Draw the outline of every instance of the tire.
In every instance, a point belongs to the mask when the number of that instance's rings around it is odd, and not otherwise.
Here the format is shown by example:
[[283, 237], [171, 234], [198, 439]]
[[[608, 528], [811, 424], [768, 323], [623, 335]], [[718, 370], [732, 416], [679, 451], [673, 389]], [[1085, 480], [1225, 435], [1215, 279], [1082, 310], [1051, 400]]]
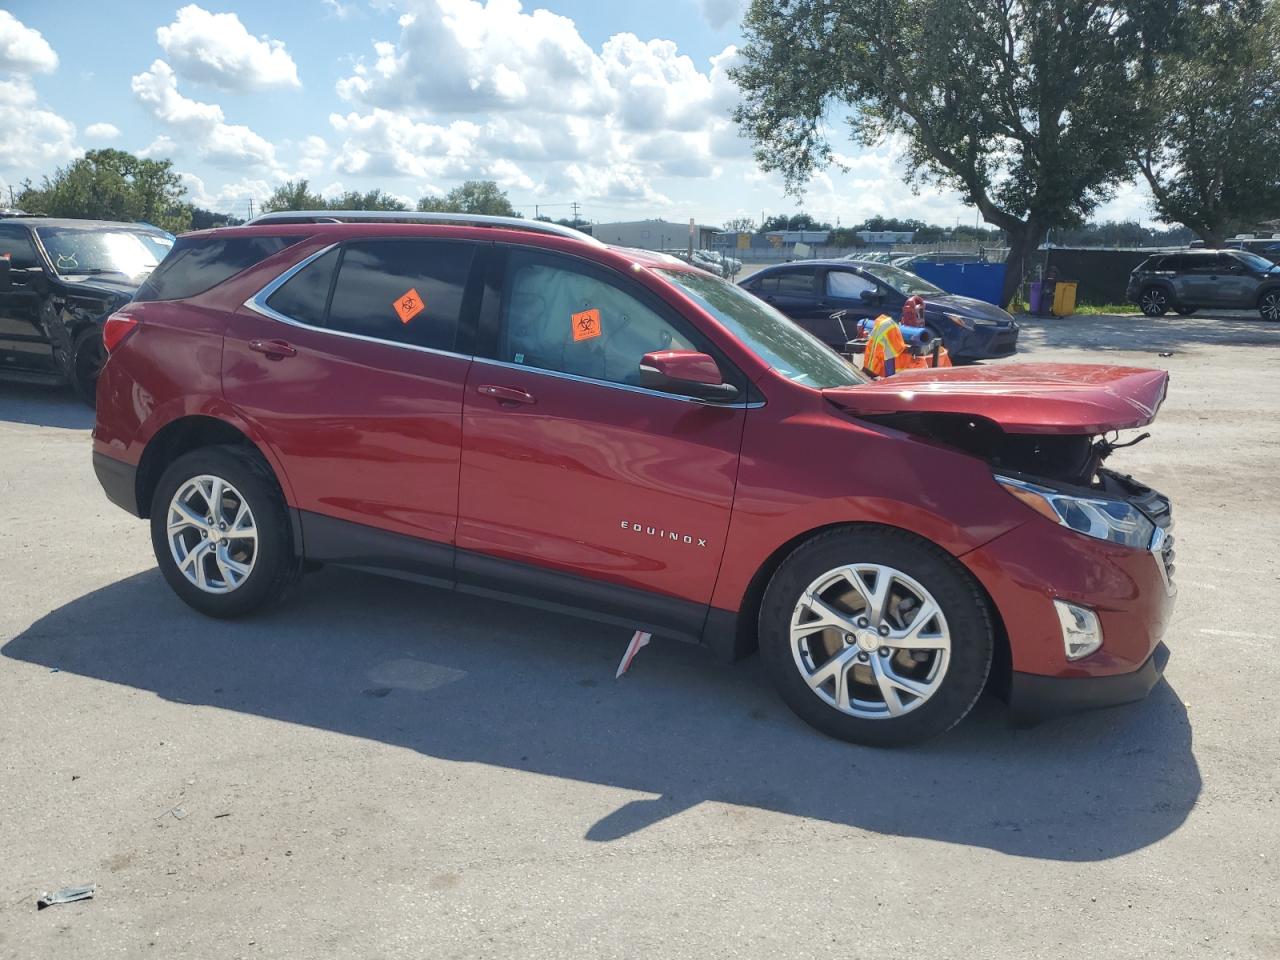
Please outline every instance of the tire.
[[1259, 313], [1262, 319], [1272, 322], [1280, 321], [1280, 289], [1273, 289], [1265, 292], [1259, 297], [1258, 304]]
[[1179, 306], [1175, 308], [1177, 313], [1181, 316], [1191, 316], [1200, 308], [1195, 306]]
[[[153, 548], [161, 573], [177, 595], [191, 607], [211, 617], [232, 618], [247, 614], [279, 601], [299, 575], [301, 565], [292, 540], [292, 530], [284, 500], [271, 469], [254, 449], [241, 446], [213, 446], [195, 450], [178, 458], [162, 473], [152, 500], [150, 521]], [[169, 525], [171, 506], [180, 491], [184, 491], [184, 505], [190, 518], [208, 520], [208, 496], [217, 494], [213, 481], [223, 482], [221, 519], [227, 528], [213, 532], [217, 524], [185, 522], [173, 532], [182, 544], [171, 545]], [[256, 537], [236, 537], [237, 530], [253, 526]], [[179, 552], [185, 552], [190, 579], [178, 560]], [[247, 507], [247, 514], [241, 514], [240, 505]]]
[[96, 388], [98, 377], [106, 360], [106, 353], [102, 339], [102, 329], [94, 324], [80, 331], [73, 341], [70, 364], [70, 383], [80, 399], [91, 407], [96, 406]]
[[[780, 565], [764, 591], [759, 618], [760, 652], [780, 696], [798, 716], [820, 731], [838, 739], [878, 747], [900, 746], [927, 740], [950, 729], [968, 714], [985, 686], [993, 658], [994, 632], [989, 606], [975, 581], [954, 558], [934, 545], [904, 530], [866, 526], [839, 528], [804, 542]], [[859, 628], [860, 612], [873, 613], [845, 573], [854, 565], [867, 592], [874, 596], [881, 577], [888, 577], [887, 637], [880, 636], [874, 622]], [[823, 629], [815, 625], [813, 608], [802, 602], [812, 589], [841, 626]], [[918, 624], [913, 622], [930, 599], [940, 613]], [[912, 628], [919, 628], [916, 642], [949, 649], [910, 648]], [[894, 685], [901, 681], [928, 693], [922, 697]], [[844, 677], [845, 709], [840, 708], [838, 674]], [[817, 686], [810, 682], [825, 672], [830, 675]], [[913, 596], [920, 604], [914, 608], [906, 601]]]
[[1149, 286], [1142, 290], [1139, 297], [1139, 305], [1143, 313], [1149, 317], [1158, 317], [1164, 315], [1169, 308], [1169, 297], [1166, 289], [1159, 286]]

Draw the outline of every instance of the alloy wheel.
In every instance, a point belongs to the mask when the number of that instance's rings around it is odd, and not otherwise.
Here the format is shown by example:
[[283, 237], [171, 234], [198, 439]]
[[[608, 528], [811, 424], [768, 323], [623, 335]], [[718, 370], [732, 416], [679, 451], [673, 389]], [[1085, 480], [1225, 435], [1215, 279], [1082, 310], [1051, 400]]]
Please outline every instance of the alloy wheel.
[[1157, 316], [1167, 311], [1168, 299], [1164, 292], [1158, 288], [1150, 288], [1142, 294], [1140, 305], [1144, 313], [1150, 316]]
[[951, 637], [943, 611], [928, 590], [912, 577], [892, 567], [876, 564], [853, 564], [831, 569], [814, 580], [804, 591], [793, 609], [790, 625], [790, 642], [795, 663], [813, 693], [839, 711], [863, 719], [892, 719], [918, 709], [932, 697], [945, 678], [951, 654]]
[[1260, 312], [1263, 318], [1269, 321], [1280, 321], [1280, 292], [1274, 291], [1266, 294], [1262, 299], [1260, 305]]
[[252, 511], [242, 494], [231, 484], [216, 476], [202, 475], [190, 479], [180, 486], [170, 502], [167, 515], [166, 528], [171, 553], [179, 570], [189, 582], [207, 594], [227, 594], [241, 586], [253, 571], [258, 555], [257, 530]]

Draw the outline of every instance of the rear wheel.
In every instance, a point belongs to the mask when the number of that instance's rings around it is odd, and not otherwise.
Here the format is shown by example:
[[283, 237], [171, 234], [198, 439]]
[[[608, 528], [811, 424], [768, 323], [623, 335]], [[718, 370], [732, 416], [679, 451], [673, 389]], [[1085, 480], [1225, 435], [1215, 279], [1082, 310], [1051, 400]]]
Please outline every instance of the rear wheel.
[[781, 696], [802, 719], [833, 737], [869, 745], [896, 746], [920, 741], [947, 731], [969, 712], [986, 683], [993, 655], [994, 633], [985, 600], [965, 570], [944, 551], [904, 531], [872, 527], [839, 529], [806, 542], [784, 561], [770, 582], [762, 602], [759, 626], [762, 657]]
[[1151, 286], [1144, 289], [1140, 295], [1139, 304], [1143, 313], [1150, 317], [1158, 317], [1166, 313], [1169, 308], [1168, 294], [1164, 288], [1157, 286]]
[[1280, 320], [1280, 289], [1265, 292], [1259, 299], [1258, 305], [1259, 313], [1264, 320], [1275, 322]]
[[97, 381], [107, 357], [102, 338], [102, 329], [94, 324], [82, 330], [74, 339], [71, 356], [71, 383], [78, 396], [91, 407], [96, 405], [96, 389]]
[[157, 485], [151, 508], [151, 529], [154, 554], [165, 580], [184, 602], [208, 616], [231, 617], [243, 615], [278, 600], [298, 575], [300, 564], [293, 548], [291, 529], [284, 501], [272, 472], [256, 451], [240, 446], [216, 446], [199, 449], [177, 459], [167, 468]]

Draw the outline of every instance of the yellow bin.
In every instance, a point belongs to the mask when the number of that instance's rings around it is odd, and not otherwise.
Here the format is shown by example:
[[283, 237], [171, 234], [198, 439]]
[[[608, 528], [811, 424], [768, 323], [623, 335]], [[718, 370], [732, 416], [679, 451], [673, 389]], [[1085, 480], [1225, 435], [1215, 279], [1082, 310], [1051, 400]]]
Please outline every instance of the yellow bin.
[[1052, 314], [1060, 317], [1072, 315], [1075, 310], [1077, 291], [1077, 283], [1058, 281], [1055, 286], [1054, 297], [1051, 309]]

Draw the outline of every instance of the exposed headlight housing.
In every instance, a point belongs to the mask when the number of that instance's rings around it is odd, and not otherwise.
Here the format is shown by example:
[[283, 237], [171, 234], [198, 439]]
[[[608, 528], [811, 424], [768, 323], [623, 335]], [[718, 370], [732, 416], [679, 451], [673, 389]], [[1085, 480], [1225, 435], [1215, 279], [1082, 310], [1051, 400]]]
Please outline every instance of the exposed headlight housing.
[[944, 313], [943, 316], [955, 325], [967, 330], [975, 330], [975, 325], [972, 319], [952, 313]]
[[1086, 607], [1060, 600], [1054, 600], [1054, 604], [1060, 624], [1066, 658], [1070, 660], [1079, 660], [1093, 653], [1101, 647], [1103, 639], [1099, 619], [1094, 611]]
[[1150, 519], [1130, 503], [1115, 499], [1076, 496], [1034, 483], [998, 475], [994, 478], [1010, 494], [1049, 519], [1080, 533], [1102, 540], [1146, 551], [1151, 547], [1156, 528]]

